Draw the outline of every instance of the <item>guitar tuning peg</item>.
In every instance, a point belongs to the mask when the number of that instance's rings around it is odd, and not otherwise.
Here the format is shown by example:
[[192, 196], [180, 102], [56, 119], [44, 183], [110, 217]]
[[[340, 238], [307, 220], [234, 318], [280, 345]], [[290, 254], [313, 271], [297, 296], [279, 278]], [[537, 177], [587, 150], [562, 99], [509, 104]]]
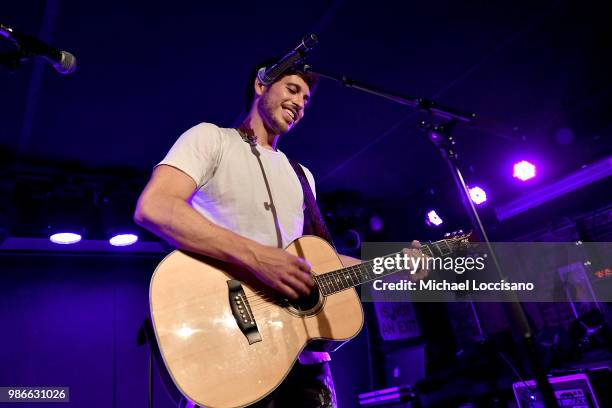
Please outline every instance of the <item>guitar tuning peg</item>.
[[452, 234], [450, 232], [446, 232], [444, 235], [445, 238], [450, 236]]
[[459, 234], [463, 234], [463, 230], [461, 229], [457, 232], [459, 232]]

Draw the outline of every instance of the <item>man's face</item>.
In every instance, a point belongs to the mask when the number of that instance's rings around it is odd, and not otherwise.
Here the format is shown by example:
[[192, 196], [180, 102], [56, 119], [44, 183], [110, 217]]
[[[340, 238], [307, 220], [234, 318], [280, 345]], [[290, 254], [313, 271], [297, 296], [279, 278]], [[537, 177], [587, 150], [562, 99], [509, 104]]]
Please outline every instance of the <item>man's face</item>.
[[264, 88], [262, 93], [257, 103], [257, 110], [263, 121], [265, 126], [275, 134], [284, 134], [293, 128], [301, 119], [304, 115], [304, 109], [308, 104], [310, 96], [310, 91], [308, 86], [304, 80], [298, 75], [288, 75], [269, 86]]

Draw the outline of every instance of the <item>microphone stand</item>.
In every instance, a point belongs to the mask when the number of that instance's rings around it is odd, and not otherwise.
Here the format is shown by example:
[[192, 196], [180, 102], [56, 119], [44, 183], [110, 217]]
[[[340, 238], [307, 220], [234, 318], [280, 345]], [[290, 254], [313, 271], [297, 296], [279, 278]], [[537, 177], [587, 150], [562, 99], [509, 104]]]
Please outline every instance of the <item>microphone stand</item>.
[[0, 53], [0, 65], [7, 67], [10, 72], [14, 72], [19, 66], [22, 61], [28, 58], [34, 57], [36, 55], [34, 53], [26, 51], [23, 47], [11, 40], [10, 35], [12, 32], [12, 30], [0, 23], [0, 39], [4, 38], [8, 41], [11, 41], [12, 44], [16, 46], [16, 50], [4, 53]]
[[[355, 89], [393, 101], [430, 114], [430, 119], [421, 121], [418, 126], [428, 134], [429, 139], [439, 151], [443, 159], [447, 164], [462, 200], [463, 205], [469, 217], [476, 234], [485, 245], [493, 261], [500, 278], [504, 276], [488, 237], [475, 206], [470, 197], [466, 183], [458, 164], [458, 156], [454, 148], [456, 142], [452, 135], [453, 130], [457, 123], [473, 124], [476, 118], [475, 113], [465, 113], [456, 109], [441, 105], [428, 99], [411, 97], [378, 89], [371, 85], [356, 81], [345, 76], [339, 76], [313, 69], [308, 65], [300, 65], [301, 72], [316, 74], [322, 78], [335, 81], [346, 87]], [[557, 408], [558, 406], [552, 387], [547, 378], [546, 373], [539, 360], [532, 332], [528, 322], [523, 308], [516, 294], [508, 295], [510, 313], [515, 328], [521, 335], [527, 354], [530, 366], [533, 371], [537, 387], [541, 395], [546, 408]]]
[[0, 22], [0, 39], [4, 38], [9, 41], [16, 46], [16, 50], [0, 54], [0, 65], [4, 65], [11, 72], [16, 71], [22, 61], [28, 58], [34, 57], [36, 55], [32, 52], [29, 52], [19, 45], [10, 39], [11, 28], [6, 27]]
[[[34, 47], [26, 47], [16, 44], [16, 48], [14, 51], [10, 51], [5, 53], [0, 53], [0, 65], [5, 65], [11, 73], [17, 70], [21, 63], [27, 60], [41, 55], [39, 51]], [[3, 38], [0, 30], [0, 39]]]

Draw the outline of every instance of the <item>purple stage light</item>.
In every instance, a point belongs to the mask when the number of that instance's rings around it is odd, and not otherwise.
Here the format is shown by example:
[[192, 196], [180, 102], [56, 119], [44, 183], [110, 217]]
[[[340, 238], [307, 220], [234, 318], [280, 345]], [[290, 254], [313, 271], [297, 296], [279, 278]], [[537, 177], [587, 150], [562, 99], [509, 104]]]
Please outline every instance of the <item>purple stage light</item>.
[[138, 236], [134, 234], [119, 234], [114, 236], [109, 240], [109, 241], [111, 245], [116, 246], [126, 246], [131, 245], [137, 242], [138, 240]]
[[379, 232], [383, 230], [384, 224], [381, 218], [377, 215], [373, 215], [370, 219], [369, 222], [371, 231], [375, 232]]
[[535, 177], [536, 173], [536, 169], [535, 165], [527, 161], [524, 160], [514, 164], [513, 171], [513, 177], [514, 177], [522, 181], [526, 181]]
[[470, 197], [475, 204], [479, 205], [483, 203], [487, 200], [487, 195], [485, 191], [480, 187], [476, 186], [469, 188], [469, 193]]
[[81, 239], [81, 235], [74, 233], [65, 232], [63, 233], [56, 233], [50, 236], [50, 241], [54, 243], [59, 244], [65, 245], [77, 243], [82, 240]]
[[437, 227], [441, 225], [443, 222], [442, 218], [437, 214], [435, 210], [431, 210], [427, 212], [426, 217], [426, 222], [428, 225]]
[[495, 209], [499, 222], [549, 202], [556, 199], [561, 196], [568, 194], [612, 176], [612, 156], [609, 156], [599, 161], [585, 166], [580, 169], [548, 185], [541, 187], [522, 196]]

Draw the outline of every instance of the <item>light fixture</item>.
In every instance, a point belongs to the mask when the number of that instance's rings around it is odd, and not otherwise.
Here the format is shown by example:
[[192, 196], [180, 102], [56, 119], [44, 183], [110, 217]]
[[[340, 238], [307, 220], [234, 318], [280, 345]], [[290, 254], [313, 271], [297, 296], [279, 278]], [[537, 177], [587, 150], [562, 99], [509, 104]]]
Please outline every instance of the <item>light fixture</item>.
[[475, 186], [468, 189], [471, 200], [476, 204], [479, 205], [487, 201], [487, 195], [486, 193], [482, 188], [478, 186]]
[[435, 210], [431, 210], [426, 213], [426, 221], [427, 225], [434, 227], [437, 227], [444, 223], [443, 222], [442, 218], [439, 216]]
[[526, 181], [535, 177], [536, 175], [536, 169], [535, 165], [527, 161], [523, 160], [522, 161], [515, 163], [513, 167], [513, 177], [518, 179], [522, 181]]
[[50, 241], [57, 244], [66, 245], [78, 243], [83, 237], [79, 234], [71, 232], [58, 232], [53, 234], [49, 237]]
[[109, 243], [114, 246], [120, 247], [121, 246], [128, 246], [133, 244], [137, 242], [139, 238], [136, 234], [128, 233], [124, 233], [122, 234], [118, 234], [113, 236], [109, 239]]

